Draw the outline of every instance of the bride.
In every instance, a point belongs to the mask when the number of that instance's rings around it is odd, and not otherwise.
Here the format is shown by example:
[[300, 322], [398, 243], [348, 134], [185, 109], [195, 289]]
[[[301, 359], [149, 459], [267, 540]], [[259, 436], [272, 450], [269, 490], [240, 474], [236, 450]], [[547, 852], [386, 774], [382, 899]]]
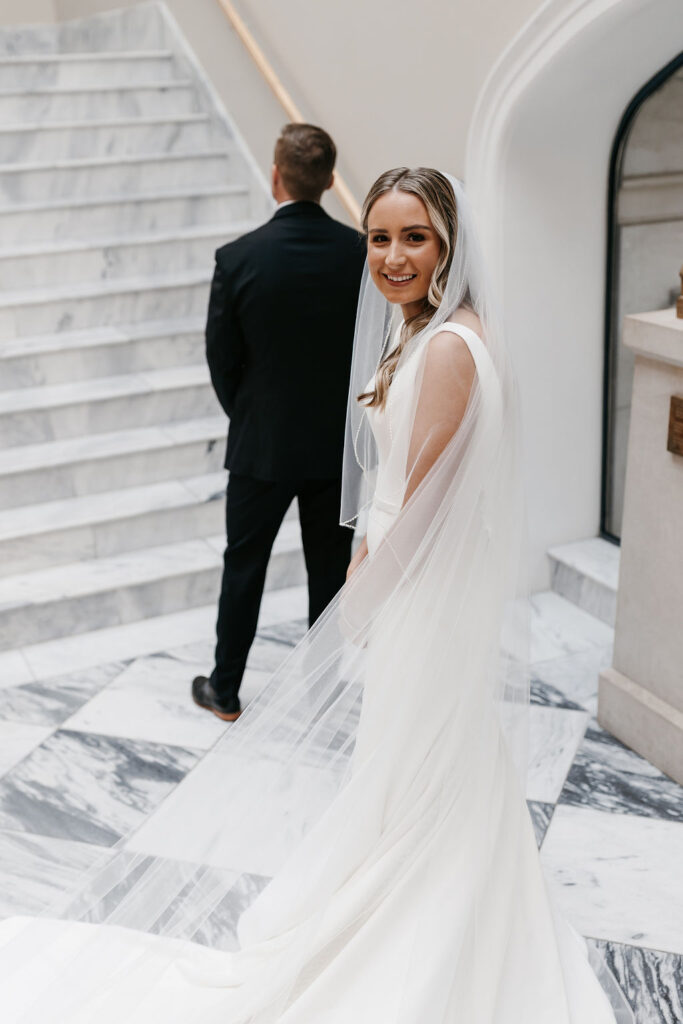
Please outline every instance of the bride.
[[239, 719], [140, 830], [107, 856], [43, 919], [14, 918], [0, 924], [0, 1003], [5, 1024], [215, 1024], [615, 1024], [634, 1019], [604, 965], [590, 965], [584, 941], [553, 911], [547, 894], [524, 798], [528, 634], [523, 572], [523, 511], [518, 454], [517, 402], [514, 381], [486, 284], [466, 198], [459, 182], [428, 168], [383, 173], [370, 190], [362, 212], [369, 256], [360, 294], [347, 422], [342, 522], [368, 524], [341, 593]]

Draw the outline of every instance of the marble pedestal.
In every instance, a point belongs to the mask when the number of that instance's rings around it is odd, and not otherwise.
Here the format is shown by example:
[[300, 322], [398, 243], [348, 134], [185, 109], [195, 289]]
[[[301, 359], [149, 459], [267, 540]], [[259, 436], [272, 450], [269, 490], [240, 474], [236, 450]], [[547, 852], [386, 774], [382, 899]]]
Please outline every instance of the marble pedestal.
[[600, 723], [619, 739], [679, 782], [683, 784], [683, 457], [667, 450], [670, 399], [674, 394], [683, 397], [683, 319], [677, 319], [673, 309], [626, 317], [623, 342], [635, 352], [635, 370], [629, 443], [613, 666], [600, 675], [598, 714]]

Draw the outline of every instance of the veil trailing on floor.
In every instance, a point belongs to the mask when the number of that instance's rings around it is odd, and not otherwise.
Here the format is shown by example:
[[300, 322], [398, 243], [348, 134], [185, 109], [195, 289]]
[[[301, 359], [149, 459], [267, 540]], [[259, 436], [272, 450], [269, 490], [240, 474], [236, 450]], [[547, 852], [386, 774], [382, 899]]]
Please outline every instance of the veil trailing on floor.
[[[431, 337], [464, 301], [484, 323], [487, 360], [478, 365], [463, 421], [384, 539], [235, 723], [143, 826], [106, 855], [44, 919], [5, 924], [0, 946], [0, 1000], [18, 1010], [9, 1020], [29, 1023], [446, 1024], [457, 1019], [486, 1024], [505, 1020], [608, 1021], [607, 1015], [534, 1017], [521, 979], [533, 967], [534, 998], [550, 1004], [563, 987], [551, 918], [541, 906], [538, 931], [544, 949], [543, 977], [536, 977], [537, 966], [523, 961], [523, 923], [529, 910], [521, 901], [533, 841], [522, 792], [526, 755], [528, 617], [524, 585], [523, 504], [514, 377], [487, 294], [465, 197], [456, 181], [459, 231], [443, 302], [428, 327], [414, 336], [401, 354], [400, 366], [416, 359], [416, 396], [409, 406], [391, 405], [392, 457], [404, 491], [390, 496], [400, 508], [423, 438], [415, 456], [415, 431], [422, 412], [419, 385]], [[365, 409], [354, 400], [371, 378], [391, 338], [391, 311], [365, 274], [357, 319], [345, 458], [342, 519], [349, 524], [372, 502], [378, 456]]]

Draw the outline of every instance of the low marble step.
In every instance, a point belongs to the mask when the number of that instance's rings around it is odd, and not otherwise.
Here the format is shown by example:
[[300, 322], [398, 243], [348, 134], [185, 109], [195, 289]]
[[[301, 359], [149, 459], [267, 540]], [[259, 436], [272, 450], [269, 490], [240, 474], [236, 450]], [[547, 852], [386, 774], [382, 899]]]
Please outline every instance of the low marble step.
[[146, 275], [0, 293], [0, 339], [15, 339], [23, 336], [84, 329], [90, 327], [205, 314], [213, 267], [207, 267], [168, 274]]
[[226, 473], [222, 472], [149, 484], [9, 509], [0, 511], [0, 577], [25, 573], [71, 562], [108, 556], [152, 546], [216, 535], [224, 528], [224, 501]]
[[45, 200], [33, 203], [0, 205], [3, 247], [40, 240], [68, 239], [74, 241], [110, 234], [126, 235], [138, 231], [223, 223], [232, 220], [264, 219], [270, 207], [265, 198], [245, 185], [222, 185], [178, 189], [161, 192], [154, 190], [127, 194]]
[[[204, 362], [204, 337], [205, 315], [194, 317], [90, 328], [84, 330], [25, 337], [0, 341], [0, 391], [73, 382], [91, 377], [114, 376], [123, 372], [130, 373], [184, 365], [195, 365]], [[62, 256], [57, 254], [54, 263], [69, 262]]]
[[0, 126], [0, 163], [40, 162], [49, 163], [60, 160], [130, 155], [140, 152], [153, 153], [191, 152], [206, 149], [224, 139], [207, 114], [199, 112], [181, 115], [55, 122]]
[[199, 111], [198, 95], [190, 79], [179, 79], [175, 81], [163, 81], [129, 85], [125, 83], [106, 86], [58, 86], [49, 88], [3, 90], [0, 94], [0, 122], [4, 125], [38, 122], [43, 126], [48, 122], [93, 119], [99, 118], [150, 117], [157, 115], [182, 115]]
[[[48, 280], [51, 286], [142, 275], [213, 267], [213, 255], [217, 247], [257, 227], [254, 222], [234, 222], [206, 225], [98, 237], [76, 241], [42, 241], [20, 246], [0, 247], [0, 283], [4, 289], [17, 290], [43, 286]], [[0, 387], [7, 386], [1, 379]]]
[[166, 368], [103, 378], [93, 378], [66, 384], [0, 392], [0, 433], [7, 448], [111, 431], [124, 424], [130, 428], [210, 416], [218, 414], [219, 406], [210, 383], [208, 369], [204, 364]]
[[139, 84], [171, 80], [175, 75], [174, 57], [171, 51], [161, 50], [141, 51], [54, 53], [2, 56], [0, 60], [0, 90], [11, 89], [33, 89], [54, 87], [76, 87], [118, 85], [122, 83]]
[[[217, 600], [225, 540], [222, 534], [206, 540], [193, 540], [59, 566], [0, 579], [0, 650], [6, 650], [204, 605]], [[303, 581], [305, 573], [298, 524], [292, 519], [284, 522], [274, 546], [266, 584], [269, 589], [292, 586]]]
[[153, 151], [133, 155], [57, 160], [49, 162], [11, 163], [0, 164], [0, 200], [4, 203], [27, 203], [47, 198], [60, 199], [73, 197], [99, 196], [105, 194], [122, 195], [139, 191], [151, 182], [162, 192], [193, 186], [239, 184], [248, 179], [244, 160], [236, 151], [228, 152], [224, 145], [220, 148], [207, 149], [199, 146], [191, 153], [161, 153]]
[[552, 590], [600, 620], [613, 626], [615, 622], [620, 553], [619, 546], [601, 538], [591, 538], [581, 541], [555, 546], [548, 551], [551, 567]]
[[227, 422], [222, 412], [220, 415], [134, 429], [128, 428], [37, 444], [30, 444], [0, 450], [0, 508], [5, 509], [80, 495], [89, 495], [117, 489], [219, 471], [223, 465]]

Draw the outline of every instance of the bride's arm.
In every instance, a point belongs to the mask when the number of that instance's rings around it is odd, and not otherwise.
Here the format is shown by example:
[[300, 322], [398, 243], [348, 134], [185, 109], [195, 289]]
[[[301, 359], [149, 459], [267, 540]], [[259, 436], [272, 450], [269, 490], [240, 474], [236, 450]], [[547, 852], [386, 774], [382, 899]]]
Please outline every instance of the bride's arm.
[[368, 554], [367, 538], [365, 536], [352, 558], [347, 569], [346, 576], [347, 582], [363, 560]]
[[467, 344], [458, 335], [444, 331], [429, 340], [407, 461], [407, 485], [403, 505], [407, 503], [456, 432], [464, 416], [475, 373], [475, 364]]

